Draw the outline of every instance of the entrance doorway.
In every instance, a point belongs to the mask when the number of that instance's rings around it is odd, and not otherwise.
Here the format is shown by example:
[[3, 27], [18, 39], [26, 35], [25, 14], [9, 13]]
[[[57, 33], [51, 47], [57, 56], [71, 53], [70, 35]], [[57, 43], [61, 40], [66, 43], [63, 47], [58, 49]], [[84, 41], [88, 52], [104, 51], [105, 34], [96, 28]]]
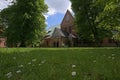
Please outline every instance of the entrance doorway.
[[58, 41], [53, 43], [54, 47], [59, 47], [59, 42]]

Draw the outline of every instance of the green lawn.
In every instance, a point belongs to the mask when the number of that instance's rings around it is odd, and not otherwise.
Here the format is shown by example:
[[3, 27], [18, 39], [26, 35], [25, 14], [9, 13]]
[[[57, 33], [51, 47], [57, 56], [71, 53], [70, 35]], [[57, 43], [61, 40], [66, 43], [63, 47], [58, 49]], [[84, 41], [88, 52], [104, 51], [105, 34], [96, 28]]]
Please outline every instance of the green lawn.
[[[66, 49], [62, 48], [1, 48], [0, 51], [0, 80], [120, 80], [120, 48], [64, 48]], [[72, 72], [76, 72], [76, 76], [75, 74], [73, 77]]]

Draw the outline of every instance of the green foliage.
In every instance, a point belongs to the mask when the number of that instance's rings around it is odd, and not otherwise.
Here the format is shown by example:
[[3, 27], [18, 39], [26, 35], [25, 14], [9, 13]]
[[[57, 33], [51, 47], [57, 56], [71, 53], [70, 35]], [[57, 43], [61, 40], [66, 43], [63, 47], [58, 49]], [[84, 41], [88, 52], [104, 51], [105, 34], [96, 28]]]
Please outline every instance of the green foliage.
[[120, 27], [116, 27], [118, 28], [114, 31], [113, 32], [113, 37], [112, 38], [116, 41], [120, 41]]
[[1, 15], [1, 11], [0, 13], [0, 37], [3, 36], [4, 36], [5, 30], [6, 28], [4, 24], [3, 23]]
[[80, 37], [81, 35], [81, 39], [86, 40], [89, 42], [92, 42], [99, 43], [106, 37], [110, 37], [114, 34], [112, 34], [112, 30], [116, 29], [113, 27], [115, 27], [120, 25], [120, 1], [118, 0], [71, 0], [72, 4], [72, 8], [75, 13], [77, 27], [78, 29], [78, 33]]
[[99, 13], [101, 10], [102, 9], [100, 9], [95, 5], [93, 4], [97, 1], [94, 1], [90, 0], [92, 1], [88, 0], [85, 1], [81, 0], [82, 1], [76, 0], [71, 0], [72, 4], [73, 11], [75, 12], [77, 26], [79, 31], [78, 34], [79, 32], [79, 36], [81, 36], [81, 40], [82, 38], [85, 42], [85, 39], [88, 43], [93, 42], [99, 40], [100, 40], [99, 37], [97, 25], [97, 22], [95, 22], [96, 18], [96, 17]]
[[101, 19], [103, 19], [99, 26], [102, 26], [112, 31], [113, 32], [113, 31], [117, 31], [117, 33], [115, 34], [113, 33], [113, 39], [118, 40], [120, 40], [120, 33], [119, 35], [120, 31], [119, 29], [120, 27], [120, 1], [118, 0], [108, 0], [108, 2], [106, 2], [106, 4], [104, 8], [104, 10], [100, 15], [98, 18]]
[[0, 36], [4, 31], [5, 29], [2, 23], [0, 21]]
[[[45, 80], [120, 80], [120, 48], [59, 48], [61, 49], [55, 48], [32, 48], [11, 48], [13, 49], [7, 48], [3, 48], [5, 49], [0, 49], [0, 79], [3, 80]], [[76, 76], [72, 76], [71, 73], [74, 71], [76, 71]], [[12, 75], [9, 79], [8, 76], [6, 74], [11, 72], [12, 74]], [[72, 65], [76, 65], [76, 67], [72, 67]], [[17, 71], [22, 71], [18, 73], [17, 72]]]
[[6, 21], [6, 22], [8, 26], [6, 36], [7, 34], [7, 42], [8, 46], [19, 46], [23, 47], [28, 46], [35, 46], [40, 45], [41, 42], [43, 38], [43, 34], [45, 31], [45, 17], [43, 15], [46, 11], [47, 13], [47, 5], [45, 5], [44, 0], [16, 0], [16, 2], [11, 6], [7, 8], [2, 11], [3, 15], [3, 20], [5, 17]]

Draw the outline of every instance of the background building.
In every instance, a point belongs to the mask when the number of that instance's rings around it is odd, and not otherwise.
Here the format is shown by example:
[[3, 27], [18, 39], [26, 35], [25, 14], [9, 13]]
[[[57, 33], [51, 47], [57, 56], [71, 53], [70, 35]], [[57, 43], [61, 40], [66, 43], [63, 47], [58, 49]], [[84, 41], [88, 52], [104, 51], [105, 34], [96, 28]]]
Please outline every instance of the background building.
[[74, 18], [70, 12], [68, 9], [63, 19], [61, 24], [57, 26], [55, 26], [52, 30], [48, 30], [48, 32], [46, 36], [45, 37], [45, 41], [44, 39], [45, 44], [43, 44], [47, 47], [57, 47], [70, 46], [71, 47], [76, 45], [77, 36], [76, 31], [76, 29], [74, 25]]
[[0, 48], [6, 47], [6, 38], [0, 37]]
[[[44, 42], [44, 46], [47, 47], [63, 47], [67, 46], [69, 47], [84, 46], [90, 46], [85, 44], [87, 43], [84, 43], [86, 42], [80, 40], [80, 38], [78, 41], [78, 38], [75, 25], [74, 24], [74, 18], [70, 12], [68, 9], [60, 25], [55, 26], [50, 29], [45, 37]], [[117, 42], [110, 38], [104, 38], [102, 42], [101, 41], [101, 46], [118, 46], [119, 42], [117, 40]], [[94, 46], [93, 44], [92, 46]]]

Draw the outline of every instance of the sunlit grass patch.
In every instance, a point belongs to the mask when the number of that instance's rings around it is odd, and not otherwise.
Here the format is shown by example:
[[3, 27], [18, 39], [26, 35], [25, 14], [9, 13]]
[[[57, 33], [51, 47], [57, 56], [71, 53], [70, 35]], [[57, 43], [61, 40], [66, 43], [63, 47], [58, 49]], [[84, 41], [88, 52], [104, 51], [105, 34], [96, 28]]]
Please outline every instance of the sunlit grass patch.
[[106, 47], [108, 48], [8, 48], [0, 49], [0, 80], [43, 80], [90, 80], [120, 80], [120, 49], [118, 48], [110, 47], [112, 48]]

